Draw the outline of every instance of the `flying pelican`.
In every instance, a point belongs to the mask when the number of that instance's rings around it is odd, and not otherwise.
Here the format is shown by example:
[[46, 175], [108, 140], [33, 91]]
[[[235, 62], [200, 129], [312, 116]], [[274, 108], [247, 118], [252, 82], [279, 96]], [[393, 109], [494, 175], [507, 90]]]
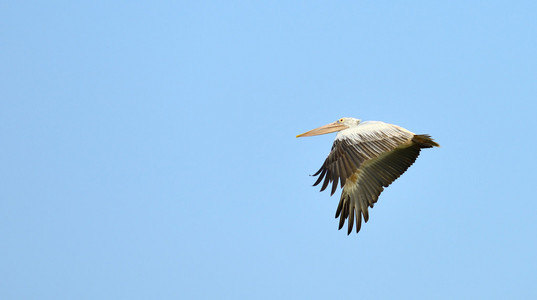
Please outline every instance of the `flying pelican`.
[[360, 231], [362, 215], [365, 222], [369, 220], [368, 207], [373, 207], [382, 191], [401, 175], [415, 162], [422, 148], [440, 147], [429, 135], [417, 135], [399, 126], [377, 121], [363, 121], [353, 118], [342, 118], [337, 121], [309, 131], [295, 137], [303, 137], [320, 135], [334, 132], [338, 132], [330, 153], [319, 170], [313, 176], [319, 176], [313, 186], [317, 185], [325, 178], [320, 191], [325, 190], [329, 183], [332, 183], [331, 196], [336, 190], [339, 180], [342, 190], [340, 201], [336, 211], [335, 218], [339, 218], [339, 230], [343, 227], [346, 219], [348, 219], [348, 234], [352, 233], [354, 219], [356, 215], [356, 233]]

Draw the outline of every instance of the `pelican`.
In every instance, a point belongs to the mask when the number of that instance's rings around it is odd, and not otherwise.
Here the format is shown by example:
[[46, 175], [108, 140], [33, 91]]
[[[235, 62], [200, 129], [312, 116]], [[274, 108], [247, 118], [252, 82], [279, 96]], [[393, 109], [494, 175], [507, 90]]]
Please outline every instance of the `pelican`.
[[337, 132], [335, 140], [328, 156], [319, 170], [311, 176], [319, 176], [313, 186], [316, 186], [324, 180], [320, 191], [324, 191], [331, 182], [331, 196], [335, 193], [339, 180], [342, 190], [340, 200], [336, 211], [335, 218], [339, 218], [339, 230], [348, 218], [348, 235], [352, 232], [354, 220], [356, 216], [356, 233], [360, 231], [362, 216], [366, 223], [369, 218], [368, 207], [373, 207], [382, 191], [407, 170], [415, 161], [419, 155], [422, 148], [440, 147], [430, 136], [425, 134], [417, 135], [399, 126], [377, 121], [364, 121], [353, 118], [342, 118], [337, 121], [295, 136], [300, 137], [313, 136]]

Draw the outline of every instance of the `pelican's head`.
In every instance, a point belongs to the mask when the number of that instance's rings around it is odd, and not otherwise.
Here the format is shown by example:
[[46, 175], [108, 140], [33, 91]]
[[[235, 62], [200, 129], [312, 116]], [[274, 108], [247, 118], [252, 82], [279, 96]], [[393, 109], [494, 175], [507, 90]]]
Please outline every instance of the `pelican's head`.
[[298, 135], [295, 137], [302, 137], [320, 135], [339, 131], [356, 126], [360, 123], [361, 120], [348, 117], [344, 117], [346, 118], [341, 118], [337, 121], [320, 127]]
[[343, 117], [345, 118], [340, 118], [337, 122], [344, 125], [348, 126], [349, 128], [351, 127], [358, 126], [356, 125], [360, 124], [361, 120], [359, 119], [348, 117]]

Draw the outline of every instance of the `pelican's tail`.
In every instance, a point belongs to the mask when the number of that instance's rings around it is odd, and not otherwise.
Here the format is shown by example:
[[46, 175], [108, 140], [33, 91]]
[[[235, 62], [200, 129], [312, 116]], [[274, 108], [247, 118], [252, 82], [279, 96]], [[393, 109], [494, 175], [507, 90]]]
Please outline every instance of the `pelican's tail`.
[[419, 148], [425, 148], [440, 147], [440, 145], [433, 140], [430, 135], [423, 134], [421, 135], [414, 135], [413, 139], [411, 140], [415, 143], [421, 147]]

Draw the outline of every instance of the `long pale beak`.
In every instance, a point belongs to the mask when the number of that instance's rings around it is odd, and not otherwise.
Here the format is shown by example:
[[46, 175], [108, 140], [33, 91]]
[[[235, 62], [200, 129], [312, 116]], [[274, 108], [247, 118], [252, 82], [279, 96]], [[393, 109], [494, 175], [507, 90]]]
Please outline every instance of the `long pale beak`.
[[320, 135], [340, 131], [349, 128], [348, 126], [341, 124], [337, 122], [334, 122], [309, 131], [302, 134], [297, 135], [296, 137], [303, 137]]

